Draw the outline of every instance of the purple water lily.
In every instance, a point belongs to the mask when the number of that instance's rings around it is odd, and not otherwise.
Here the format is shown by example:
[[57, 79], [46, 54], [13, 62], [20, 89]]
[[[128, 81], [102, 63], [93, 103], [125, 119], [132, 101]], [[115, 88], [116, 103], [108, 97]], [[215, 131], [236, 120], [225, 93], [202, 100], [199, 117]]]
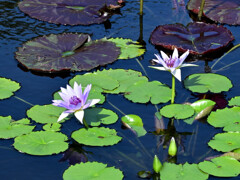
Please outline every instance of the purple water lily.
[[182, 67], [193, 66], [197, 66], [199, 65], [189, 64], [183, 64], [184, 61], [187, 57], [189, 53], [189, 50], [184, 53], [184, 54], [180, 56], [180, 59], [178, 56], [178, 51], [175, 47], [172, 57], [168, 57], [163, 51], [160, 51], [162, 58], [161, 58], [159, 54], [155, 54], [155, 57], [156, 55], [157, 59], [153, 59], [153, 61], [162, 65], [164, 67], [160, 67], [150, 66], [148, 67], [154, 68], [160, 70], [172, 72], [170, 73], [175, 77], [180, 81], [181, 81], [181, 72], [180, 68]]
[[61, 86], [61, 92], [59, 92], [60, 97], [61, 95], [62, 100], [53, 100], [53, 104], [54, 106], [63, 107], [67, 109], [66, 111], [62, 112], [58, 119], [58, 122], [62, 120], [68, 116], [69, 114], [74, 113], [75, 117], [83, 124], [84, 110], [85, 109], [94, 105], [100, 101], [100, 99], [95, 99], [87, 100], [89, 93], [91, 89], [91, 84], [87, 85], [87, 86], [82, 94], [82, 88], [81, 83], [79, 86], [75, 81], [74, 83], [74, 88], [70, 87], [72, 86], [67, 85], [67, 88], [62, 88]]

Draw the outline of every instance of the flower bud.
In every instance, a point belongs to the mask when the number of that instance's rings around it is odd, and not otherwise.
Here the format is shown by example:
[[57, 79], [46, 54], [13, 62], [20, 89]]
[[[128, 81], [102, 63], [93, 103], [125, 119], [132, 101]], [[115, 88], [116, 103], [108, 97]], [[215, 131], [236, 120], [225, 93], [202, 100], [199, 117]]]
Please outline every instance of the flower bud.
[[154, 156], [153, 165], [153, 169], [155, 173], [159, 173], [162, 167], [162, 165], [160, 161], [157, 156], [157, 155]]
[[175, 140], [174, 136], [173, 138], [172, 136], [170, 143], [168, 151], [168, 154], [171, 156], [175, 156], [177, 153], [177, 146]]

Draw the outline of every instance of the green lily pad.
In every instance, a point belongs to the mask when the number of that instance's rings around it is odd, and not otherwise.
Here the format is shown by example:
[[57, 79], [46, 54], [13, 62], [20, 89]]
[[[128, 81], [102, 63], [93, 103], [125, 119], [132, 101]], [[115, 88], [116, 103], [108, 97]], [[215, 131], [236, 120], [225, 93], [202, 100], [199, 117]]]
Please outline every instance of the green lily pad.
[[239, 131], [240, 129], [240, 107], [232, 107], [234, 108], [230, 108], [220, 109], [215, 112], [212, 112], [208, 118], [208, 120], [207, 118], [208, 123], [215, 127], [224, 127], [223, 131]]
[[142, 120], [139, 116], [132, 114], [128, 115], [126, 115], [121, 118], [123, 125], [130, 129], [131, 129], [136, 133], [138, 137], [144, 136], [147, 133], [143, 126], [143, 124]]
[[205, 74], [193, 74], [189, 76], [184, 80], [184, 84], [185, 88], [193, 92], [202, 93], [206, 93], [209, 91], [213, 93], [219, 93], [224, 91], [228, 91], [232, 86], [232, 84], [230, 80], [226, 77], [218, 74], [207, 73]]
[[107, 167], [107, 164], [104, 164], [96, 162], [85, 162], [87, 163], [82, 163], [70, 166], [64, 173], [63, 175], [63, 179], [66, 180], [89, 180], [94, 179], [101, 180], [105, 180], [109, 179], [114, 180], [120, 180], [124, 178], [123, 174], [120, 170], [113, 167]]
[[131, 39], [115, 38], [111, 38], [107, 40], [116, 43], [116, 46], [120, 48], [121, 49], [121, 53], [119, 57], [117, 58], [122, 59], [127, 59], [134, 58], [143, 54], [144, 54], [145, 50], [143, 46], [138, 43], [140, 42], [132, 41]]
[[180, 164], [178, 165], [170, 163], [164, 163], [162, 168], [160, 171], [160, 176], [161, 180], [192, 180], [194, 176], [194, 180], [204, 180], [208, 179], [208, 174], [205, 173], [200, 170], [199, 169], [197, 164], [191, 164], [185, 163], [184, 165]]
[[191, 104], [191, 105], [197, 114], [198, 115], [194, 118], [196, 119], [200, 119], [210, 114], [210, 113], [214, 107], [215, 104], [217, 104], [213, 101], [208, 99], [203, 99], [199, 100]]
[[116, 144], [122, 139], [121, 137], [117, 136], [117, 132], [113, 129], [106, 128], [102, 127], [100, 128], [95, 127], [87, 129], [83, 128], [74, 132], [73, 132], [71, 137], [79, 143], [82, 144], [92, 146], [108, 146]]
[[101, 123], [106, 125], [115, 123], [118, 119], [118, 115], [112, 111], [104, 108], [89, 108], [84, 111], [84, 118], [87, 124], [91, 126], [99, 126]]
[[240, 96], [237, 96], [235, 97], [230, 100], [228, 105], [231, 106], [240, 106]]
[[185, 119], [190, 117], [194, 114], [194, 110], [190, 105], [182, 104], [170, 104], [165, 106], [161, 109], [160, 110], [160, 114], [168, 118]]
[[[65, 109], [65, 108], [54, 106], [50, 104], [48, 105], [36, 105], [31, 108], [27, 111], [27, 116], [33, 120], [39, 123], [45, 124], [50, 123], [57, 123], [58, 118], [60, 115]], [[66, 117], [65, 119], [67, 119]], [[61, 122], [63, 122], [62, 120]]]
[[16, 82], [9, 79], [4, 78], [0, 77], [0, 100], [3, 99], [5, 99], [10, 97], [14, 94], [12, 93], [16, 91], [21, 88], [20, 87], [19, 83]]
[[0, 116], [0, 138], [5, 139], [14, 138], [21, 135], [30, 133], [36, 127], [34, 126], [30, 126], [27, 124], [30, 124], [30, 120], [26, 119], [24, 119], [17, 121], [13, 121], [11, 116], [5, 116], [7, 117]]
[[61, 129], [61, 124], [57, 123], [49, 123], [45, 125], [44, 124], [43, 129], [46, 131], [60, 131], [61, 130], [60, 127]]
[[211, 148], [218, 150], [216, 151], [227, 152], [232, 151], [232, 150], [240, 148], [240, 133], [238, 132], [230, 132], [226, 133], [222, 133], [216, 134], [213, 139], [214, 140], [210, 140], [208, 144]]
[[133, 84], [128, 89], [127, 87], [126, 92], [124, 95], [125, 98], [136, 103], [146, 103], [150, 101], [153, 104], [165, 103], [169, 101], [171, 98], [171, 89], [165, 85], [157, 81], [148, 82], [144, 81], [140, 81]]
[[210, 160], [212, 161], [206, 161], [199, 163], [198, 167], [204, 172], [214, 176], [221, 177], [235, 177], [239, 175], [240, 171], [240, 162], [233, 158], [228, 156], [222, 156], [212, 159]]
[[29, 134], [20, 136], [15, 138], [13, 146], [14, 146], [14, 148], [21, 152], [22, 152], [33, 155], [48, 155], [57, 154], [64, 151], [69, 148], [68, 147], [68, 143], [64, 142], [68, 140], [67, 136], [63, 134], [58, 132], [44, 131], [36, 131], [38, 132], [33, 132]]

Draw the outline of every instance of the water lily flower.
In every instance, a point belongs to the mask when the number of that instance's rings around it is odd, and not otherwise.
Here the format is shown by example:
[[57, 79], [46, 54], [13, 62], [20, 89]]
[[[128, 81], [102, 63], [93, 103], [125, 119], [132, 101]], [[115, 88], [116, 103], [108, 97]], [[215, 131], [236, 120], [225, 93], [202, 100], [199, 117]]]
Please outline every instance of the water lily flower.
[[178, 57], [178, 51], [175, 47], [172, 57], [168, 57], [163, 51], [160, 51], [162, 57], [161, 58], [159, 54], [155, 54], [155, 55], [157, 58], [158, 59], [153, 59], [153, 61], [162, 65], [164, 67], [160, 67], [150, 66], [149, 67], [164, 71], [169, 71], [175, 77], [180, 81], [181, 81], [181, 72], [180, 68], [182, 67], [193, 66], [197, 66], [199, 65], [191, 64], [183, 64], [184, 61], [187, 57], [189, 53], [189, 50], [185, 52], [185, 53], [180, 56], [182, 57]]
[[100, 99], [95, 99], [87, 100], [89, 93], [91, 89], [91, 84], [87, 85], [87, 86], [82, 94], [82, 86], [77, 84], [77, 82], [74, 82], [74, 88], [70, 87], [72, 86], [67, 85], [67, 88], [62, 88], [61, 86], [61, 92], [59, 92], [60, 97], [61, 95], [62, 100], [53, 100], [53, 104], [54, 106], [63, 107], [67, 109], [66, 111], [62, 112], [58, 119], [58, 122], [62, 120], [68, 116], [69, 114], [74, 113], [75, 117], [83, 124], [84, 110], [85, 109], [94, 105], [100, 101]]

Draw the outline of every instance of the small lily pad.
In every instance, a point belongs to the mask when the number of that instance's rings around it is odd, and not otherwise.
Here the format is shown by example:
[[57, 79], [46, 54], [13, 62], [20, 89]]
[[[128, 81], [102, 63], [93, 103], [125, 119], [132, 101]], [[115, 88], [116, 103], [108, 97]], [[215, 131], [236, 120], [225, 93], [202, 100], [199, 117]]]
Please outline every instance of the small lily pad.
[[199, 100], [191, 104], [191, 105], [197, 114], [195, 118], [196, 119], [200, 119], [208, 115], [209, 115], [213, 108], [216, 103], [214, 101], [206, 99], [203, 99]]
[[210, 160], [212, 161], [205, 161], [198, 164], [198, 167], [204, 172], [214, 176], [221, 177], [235, 177], [239, 175], [240, 171], [240, 162], [233, 158], [228, 156], [222, 156], [212, 159]]
[[101, 123], [106, 125], [115, 123], [118, 119], [118, 115], [112, 111], [104, 108], [89, 108], [84, 111], [84, 118], [87, 124], [91, 126], [99, 126]]
[[87, 163], [82, 163], [70, 166], [64, 173], [63, 175], [63, 179], [66, 180], [88, 180], [92, 179], [105, 180], [109, 179], [114, 180], [120, 180], [124, 178], [123, 174], [120, 170], [113, 167], [107, 167], [107, 164], [104, 164], [96, 162], [85, 162]]
[[194, 110], [190, 105], [182, 104], [170, 104], [165, 106], [161, 109], [160, 110], [160, 114], [168, 118], [185, 119], [190, 117], [194, 114]]
[[44, 124], [43, 129], [46, 131], [60, 131], [61, 130], [60, 127], [61, 129], [61, 124], [57, 123], [49, 123], [45, 125]]
[[64, 142], [68, 140], [67, 136], [61, 133], [48, 131], [36, 131], [38, 132], [33, 132], [29, 134], [20, 136], [16, 138], [15, 137], [14, 144], [13, 143], [14, 148], [21, 152], [22, 152], [33, 155], [48, 155], [57, 154], [64, 151], [68, 148], [68, 143]]
[[209, 91], [213, 93], [219, 93], [224, 91], [228, 91], [231, 87], [232, 89], [232, 84], [230, 80], [226, 77], [218, 74], [208, 73], [204, 74], [193, 74], [189, 76], [184, 80], [184, 84], [185, 88], [193, 92], [202, 93], [206, 93]]
[[30, 124], [30, 120], [26, 119], [24, 119], [17, 121], [13, 121], [11, 116], [4, 117], [0, 116], [0, 138], [5, 139], [15, 138], [16, 137], [21, 135], [30, 133], [36, 127], [34, 126], [30, 126], [27, 124]]
[[4, 78], [0, 77], [0, 100], [3, 99], [5, 99], [10, 97], [14, 94], [12, 93], [16, 91], [21, 88], [20, 87], [19, 83], [16, 82], [9, 79]]
[[74, 132], [73, 132], [71, 137], [79, 143], [82, 144], [90, 146], [108, 146], [116, 144], [122, 139], [121, 137], [117, 136], [117, 132], [113, 129], [106, 128], [102, 127], [100, 128], [95, 127], [87, 129], [83, 128]]
[[230, 100], [228, 105], [231, 106], [240, 106], [240, 96], [237, 96], [235, 97]]

